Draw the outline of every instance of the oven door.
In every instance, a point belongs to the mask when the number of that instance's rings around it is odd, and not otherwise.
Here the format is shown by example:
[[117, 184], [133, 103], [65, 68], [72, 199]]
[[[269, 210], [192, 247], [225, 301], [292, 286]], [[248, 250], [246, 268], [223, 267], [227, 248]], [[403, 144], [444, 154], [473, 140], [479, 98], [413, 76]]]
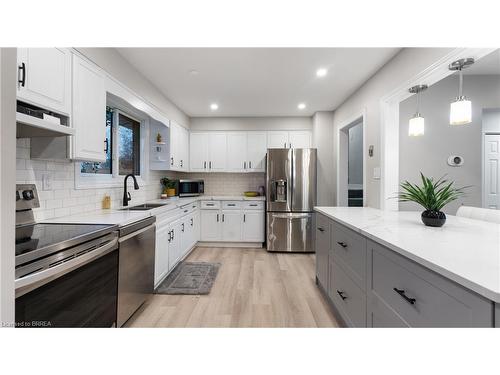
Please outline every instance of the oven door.
[[[24, 288], [28, 288], [32, 285], [42, 285], [16, 298], [15, 309], [16, 327], [111, 327], [116, 325], [118, 273], [118, 247], [115, 240], [104, 247], [95, 250], [67, 262], [41, 272], [32, 274], [15, 282], [24, 281]], [[45, 284], [47, 277], [53, 279]], [[30, 276], [34, 280], [29, 280]]]

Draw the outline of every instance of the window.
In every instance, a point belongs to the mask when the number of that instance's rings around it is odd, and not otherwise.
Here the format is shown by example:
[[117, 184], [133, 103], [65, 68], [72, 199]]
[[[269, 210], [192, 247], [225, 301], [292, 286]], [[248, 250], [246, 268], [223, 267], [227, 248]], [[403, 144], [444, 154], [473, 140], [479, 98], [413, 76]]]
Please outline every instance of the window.
[[106, 138], [104, 144], [106, 155], [106, 162], [82, 162], [80, 165], [80, 172], [82, 176], [97, 176], [99, 175], [113, 177], [121, 176], [129, 174], [140, 176], [141, 168], [140, 151], [141, 123], [125, 113], [119, 110], [107, 106], [106, 111]]
[[119, 121], [118, 133], [119, 145], [119, 174], [122, 175], [132, 174], [136, 175], [140, 175], [140, 123], [137, 121], [132, 119], [121, 113], [118, 114]]

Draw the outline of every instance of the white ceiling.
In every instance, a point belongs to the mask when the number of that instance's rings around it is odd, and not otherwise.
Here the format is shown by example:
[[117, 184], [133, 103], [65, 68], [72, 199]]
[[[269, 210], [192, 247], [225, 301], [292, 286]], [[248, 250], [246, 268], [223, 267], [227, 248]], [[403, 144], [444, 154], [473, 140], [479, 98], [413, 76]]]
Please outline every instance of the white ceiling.
[[471, 66], [463, 70], [464, 75], [500, 75], [500, 51], [498, 49], [478, 60]]
[[[146, 77], [167, 97], [191, 117], [217, 116], [309, 116], [320, 110], [333, 110], [398, 52], [398, 48], [117, 48], [118, 52]], [[328, 74], [322, 78], [315, 77], [317, 68], [328, 68]], [[220, 108], [216, 111], [210, 110], [210, 104], [216, 102]], [[300, 111], [296, 106], [302, 102], [306, 104], [306, 109]]]

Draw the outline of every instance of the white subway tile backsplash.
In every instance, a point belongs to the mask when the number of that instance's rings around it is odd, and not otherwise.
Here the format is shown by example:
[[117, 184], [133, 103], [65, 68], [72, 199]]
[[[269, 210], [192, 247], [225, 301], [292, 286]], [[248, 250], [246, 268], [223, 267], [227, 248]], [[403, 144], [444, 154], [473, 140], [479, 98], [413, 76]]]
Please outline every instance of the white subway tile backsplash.
[[[33, 210], [37, 221], [86, 212], [101, 208], [104, 195], [110, 195], [112, 208], [122, 207], [123, 187], [84, 189], [75, 189], [75, 162], [30, 160], [30, 139], [17, 139], [17, 183], [33, 183], [37, 185], [41, 208]], [[241, 195], [244, 191], [257, 190], [259, 186], [264, 185], [265, 178], [263, 173], [251, 173], [247, 174], [239, 173], [184, 173], [165, 171], [150, 171], [148, 182], [137, 191], [130, 188], [132, 199], [130, 205], [139, 204], [145, 201], [158, 198], [162, 188], [159, 180], [166, 176], [173, 179], [186, 178], [200, 178], [205, 180], [205, 195]], [[52, 178], [52, 190], [46, 191], [42, 190], [42, 182], [43, 176], [49, 174]]]

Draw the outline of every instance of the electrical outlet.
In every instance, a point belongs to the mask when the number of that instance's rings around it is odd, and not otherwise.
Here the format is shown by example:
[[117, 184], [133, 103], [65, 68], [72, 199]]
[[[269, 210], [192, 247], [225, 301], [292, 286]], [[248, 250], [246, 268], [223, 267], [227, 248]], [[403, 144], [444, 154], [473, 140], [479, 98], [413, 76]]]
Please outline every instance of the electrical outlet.
[[52, 178], [52, 174], [48, 173], [42, 175], [42, 190], [45, 191], [51, 191], [52, 189], [52, 183], [53, 179]]
[[373, 170], [373, 179], [379, 180], [380, 178], [381, 180], [381, 171], [380, 167], [375, 167]]

